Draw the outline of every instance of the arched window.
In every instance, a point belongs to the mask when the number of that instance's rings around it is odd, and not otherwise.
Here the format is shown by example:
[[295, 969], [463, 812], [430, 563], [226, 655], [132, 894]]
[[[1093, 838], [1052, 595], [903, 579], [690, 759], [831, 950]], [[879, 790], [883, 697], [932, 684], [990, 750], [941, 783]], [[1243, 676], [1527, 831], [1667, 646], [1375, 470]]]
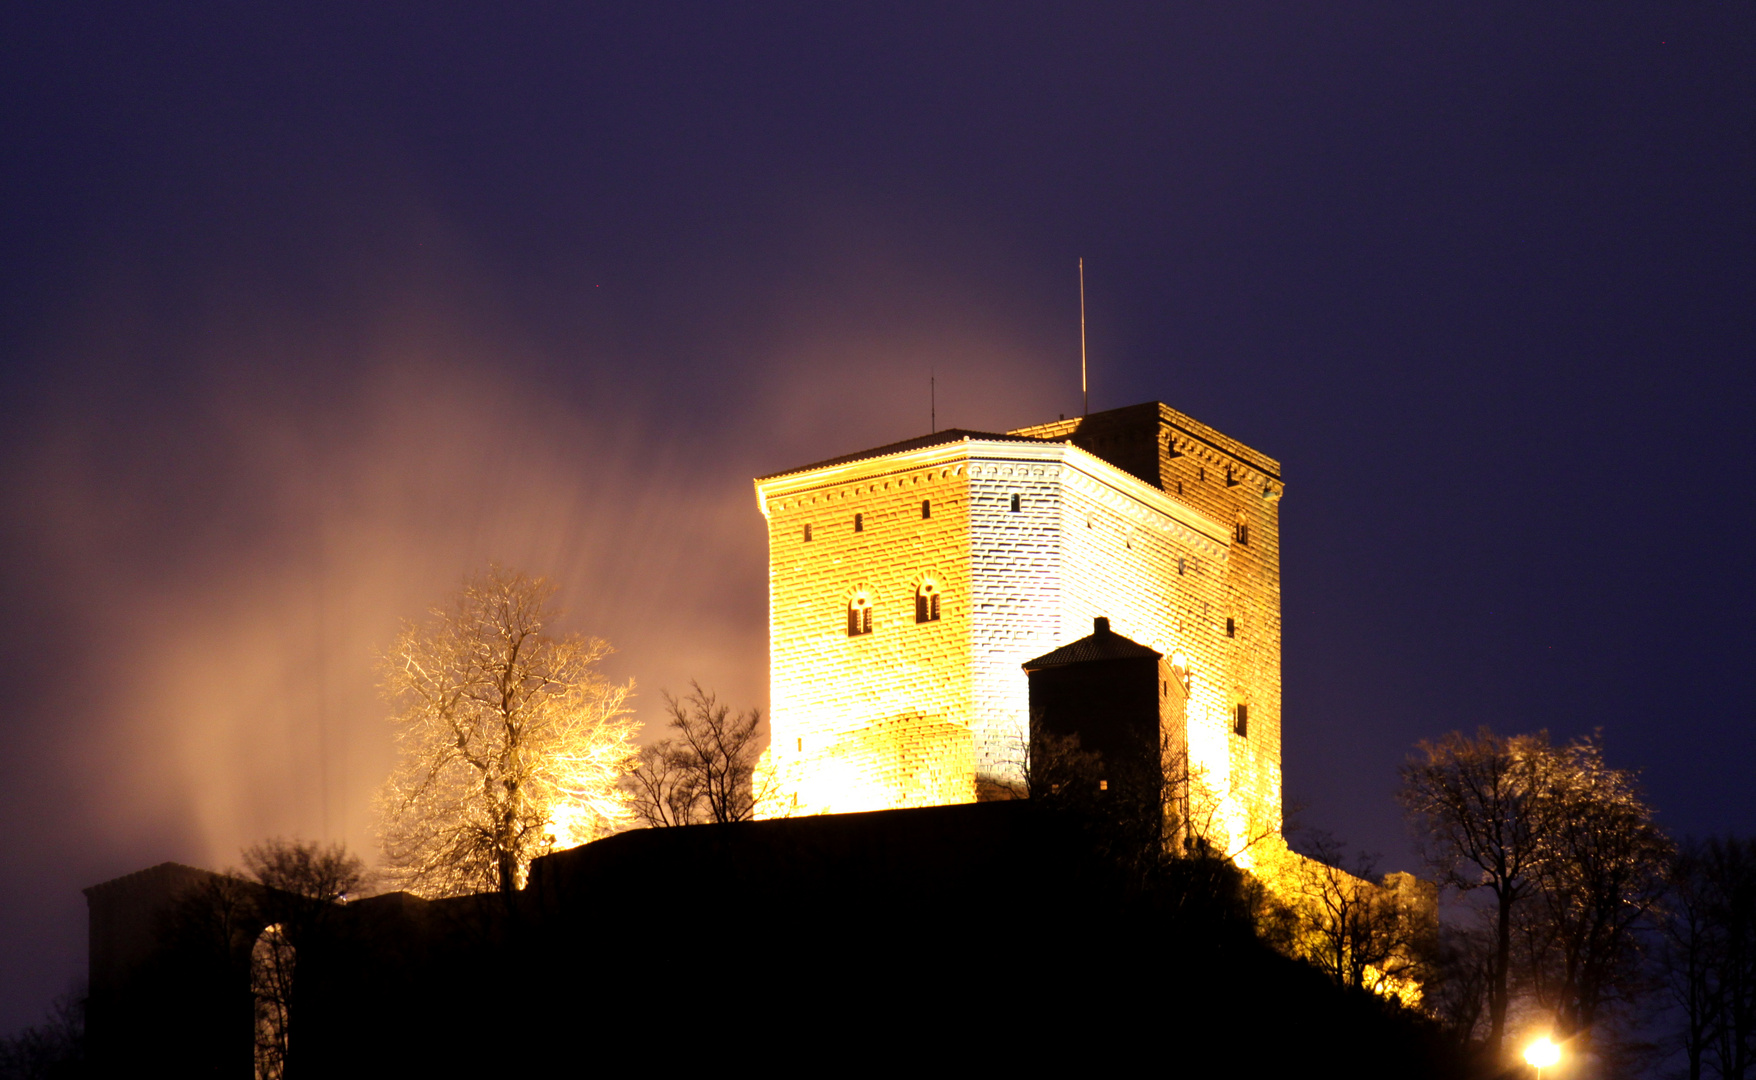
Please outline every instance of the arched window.
[[865, 593], [858, 593], [849, 600], [847, 611], [848, 636], [855, 637], [870, 634], [872, 630], [872, 608], [870, 599]]
[[917, 586], [915, 598], [915, 614], [917, 624], [940, 620], [940, 594], [936, 582], [929, 579], [923, 581]]
[[1249, 541], [1249, 528], [1247, 519], [1243, 511], [1238, 511], [1234, 531], [1234, 538], [1237, 543], [1247, 545]]

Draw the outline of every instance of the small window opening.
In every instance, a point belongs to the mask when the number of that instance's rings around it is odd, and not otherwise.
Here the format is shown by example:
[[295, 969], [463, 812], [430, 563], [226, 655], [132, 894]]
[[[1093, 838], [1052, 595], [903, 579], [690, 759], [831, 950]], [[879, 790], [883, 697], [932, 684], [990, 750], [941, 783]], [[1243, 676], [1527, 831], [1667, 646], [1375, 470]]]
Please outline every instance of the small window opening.
[[1198, 475], [1197, 477], [1198, 481], [1205, 482], [1205, 470], [1204, 466], [1198, 467]]
[[802, 737], [796, 738], [796, 752], [802, 752]]
[[813, 538], [812, 526], [809, 523], [803, 526], [803, 538], [804, 542], [811, 542]]
[[1010, 501], [1010, 512], [1017, 513], [1021, 511], [1021, 496], [1018, 494], [1012, 494]]
[[1099, 791], [1107, 791], [1107, 780], [1099, 780]]
[[848, 636], [853, 637], [872, 633], [872, 611], [870, 600], [864, 596], [858, 596], [848, 603]]
[[1244, 545], [1249, 544], [1249, 527], [1247, 519], [1243, 512], [1239, 512], [1234, 529], [1234, 538], [1237, 543]]
[[863, 532], [863, 513], [856, 513], [854, 520], [854, 532]]
[[1179, 576], [1184, 576], [1186, 569], [1185, 558], [1179, 557], [1177, 561], [1178, 572]]
[[921, 515], [922, 519], [930, 519], [931, 515], [930, 500], [923, 500], [921, 504]]
[[1236, 632], [1235, 619], [1232, 617], [1228, 617], [1225, 624], [1227, 637], [1236, 637]]
[[1248, 737], [1248, 704], [1240, 703], [1235, 706], [1235, 711], [1233, 731], [1237, 736]]
[[1179, 496], [1184, 494], [1182, 481], [1179, 479], [1176, 483], [1176, 491]]
[[935, 583], [928, 581], [923, 583], [917, 588], [915, 601], [916, 609], [916, 623], [940, 621], [940, 597]]

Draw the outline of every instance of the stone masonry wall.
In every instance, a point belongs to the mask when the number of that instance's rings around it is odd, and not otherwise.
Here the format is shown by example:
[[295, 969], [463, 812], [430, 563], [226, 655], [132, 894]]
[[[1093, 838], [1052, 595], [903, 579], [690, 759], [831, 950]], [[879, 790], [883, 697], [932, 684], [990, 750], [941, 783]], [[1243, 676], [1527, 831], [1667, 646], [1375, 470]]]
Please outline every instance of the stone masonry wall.
[[[990, 451], [970, 461], [972, 598], [971, 647], [975, 766], [980, 793], [987, 798], [1020, 785], [1029, 730], [1028, 685], [1021, 664], [1068, 641], [1062, 619], [1061, 497], [1064, 467], [1057, 462]], [[1019, 511], [1011, 511], [1013, 496], [1019, 499]]]
[[[1219, 799], [1215, 838], [1237, 843], [1280, 828], [1280, 610], [1278, 551], [1279, 463], [1155, 402], [1013, 433], [1061, 445], [976, 439], [825, 466], [758, 483], [770, 527], [771, 745], [763, 767], [773, 769], [782, 795], [769, 813], [809, 813], [961, 801], [991, 794], [1016, 777], [1029, 724], [1023, 661], [1090, 633], [1093, 616], [1108, 616], [1115, 630], [1183, 662], [1189, 685], [1186, 742], [1193, 764]], [[929, 576], [941, 589], [941, 620], [914, 623], [914, 590]], [[875, 615], [871, 635], [847, 635], [847, 600], [858, 592], [870, 597]], [[1233, 734], [1234, 711], [1240, 702], [1250, 709], [1246, 735]]]
[[[1226, 525], [1232, 534], [1227, 557], [1186, 563], [1178, 584], [1181, 599], [1176, 646], [1190, 652], [1193, 689], [1189, 718], [1191, 763], [1205, 767], [1216, 790], [1239, 797], [1221, 809], [1226, 829], [1238, 842], [1279, 830], [1281, 823], [1281, 616], [1279, 562], [1279, 500], [1283, 487], [1279, 463], [1165, 405], [1151, 403], [1015, 431], [1017, 435], [1068, 441], [1162, 490], [1166, 496]], [[1235, 707], [1241, 702], [1249, 707], [1247, 735], [1231, 734]], [[1226, 618], [1233, 619], [1233, 636], [1225, 636]], [[1236, 532], [1240, 514], [1248, 529]], [[1150, 637], [1136, 637], [1144, 643], [1158, 647]]]
[[[771, 743], [763, 766], [772, 769], [780, 795], [770, 814], [836, 812], [922, 804], [928, 789], [933, 803], [974, 799], [968, 736], [972, 711], [969, 652], [970, 593], [967, 467], [942, 455], [934, 463], [881, 461], [828, 473], [767, 502], [770, 537]], [[930, 577], [940, 589], [940, 620], [915, 623], [914, 590]], [[855, 593], [865, 593], [873, 609], [872, 633], [849, 637], [846, 608]], [[897, 760], [872, 772], [880, 745]], [[931, 516], [922, 518], [921, 503], [929, 503]]]

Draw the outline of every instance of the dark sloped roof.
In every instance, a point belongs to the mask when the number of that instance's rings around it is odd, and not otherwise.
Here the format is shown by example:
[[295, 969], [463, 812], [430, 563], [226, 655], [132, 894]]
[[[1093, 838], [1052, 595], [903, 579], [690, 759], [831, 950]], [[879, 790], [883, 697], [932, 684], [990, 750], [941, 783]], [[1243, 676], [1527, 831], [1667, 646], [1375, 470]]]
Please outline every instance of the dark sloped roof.
[[1107, 618], [1096, 618], [1094, 633], [1024, 663], [1022, 667], [1027, 671], [1093, 661], [1144, 658], [1159, 658], [1162, 654], [1110, 630]]
[[756, 478], [760, 481], [855, 461], [957, 442], [965, 439], [1025, 443], [1037, 443], [1052, 441], [1025, 436], [960, 429], [947, 429], [929, 435], [869, 449], [784, 470]]
[[197, 884], [211, 878], [223, 876], [204, 869], [168, 861], [87, 887], [82, 891], [88, 896], [101, 891], [127, 890], [143, 886], [186, 885]]

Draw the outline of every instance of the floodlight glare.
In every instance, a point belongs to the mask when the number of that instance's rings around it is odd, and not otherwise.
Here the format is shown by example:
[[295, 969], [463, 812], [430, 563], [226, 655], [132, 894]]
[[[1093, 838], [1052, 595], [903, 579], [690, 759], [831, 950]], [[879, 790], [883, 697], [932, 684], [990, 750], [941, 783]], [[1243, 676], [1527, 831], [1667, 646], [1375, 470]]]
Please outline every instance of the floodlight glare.
[[1548, 1037], [1544, 1036], [1531, 1043], [1524, 1052], [1525, 1061], [1540, 1070], [1554, 1065], [1560, 1060], [1560, 1047], [1553, 1043]]

